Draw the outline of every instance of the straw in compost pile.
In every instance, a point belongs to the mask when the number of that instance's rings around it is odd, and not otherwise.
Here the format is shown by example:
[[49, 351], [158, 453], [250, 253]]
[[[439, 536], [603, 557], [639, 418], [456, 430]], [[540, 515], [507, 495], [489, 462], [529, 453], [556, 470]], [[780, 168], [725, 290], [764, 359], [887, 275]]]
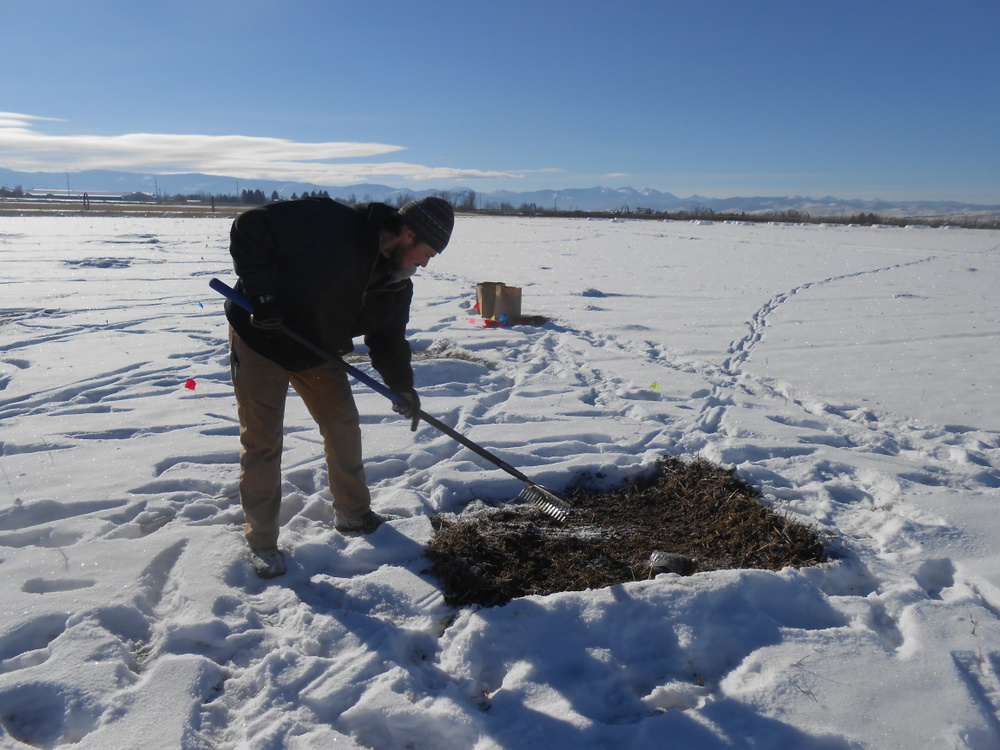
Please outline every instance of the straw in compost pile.
[[700, 459], [689, 462], [666, 456], [659, 461], [653, 473], [608, 493], [579, 487], [566, 493], [572, 507], [562, 523], [528, 506], [489, 507], [482, 505], [456, 518], [434, 517], [435, 534], [427, 551], [432, 573], [441, 580], [450, 604], [500, 605], [520, 596], [603, 587], [648, 578], [663, 572], [687, 573], [730, 568], [758, 568], [774, 570], [817, 564], [825, 560], [824, 546], [812, 530], [777, 513], [761, 502], [761, 494], [731, 471]]

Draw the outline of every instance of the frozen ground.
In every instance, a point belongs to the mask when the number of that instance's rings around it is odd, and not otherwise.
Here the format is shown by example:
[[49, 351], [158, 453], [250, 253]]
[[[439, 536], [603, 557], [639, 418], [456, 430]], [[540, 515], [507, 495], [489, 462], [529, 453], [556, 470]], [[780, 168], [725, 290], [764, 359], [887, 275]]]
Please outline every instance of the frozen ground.
[[[838, 559], [817, 569], [670, 575], [602, 590], [526, 598], [495, 609], [449, 609], [421, 559], [433, 512], [458, 512], [472, 499], [503, 500], [518, 494], [519, 483], [426, 426], [413, 434], [382, 397], [357, 388], [375, 508], [397, 518], [368, 538], [345, 538], [332, 530], [319, 437], [297, 398], [288, 407], [282, 544], [290, 551], [290, 574], [269, 583], [255, 578], [245, 561], [236, 489], [238, 442], [221, 299], [207, 287], [211, 276], [233, 281], [227, 251], [228, 219], [0, 218], [0, 746], [102, 748], [774, 748], [1000, 748], [1000, 312], [1000, 233], [987, 231], [475, 218], [459, 218], [452, 245], [419, 276], [410, 332], [416, 349], [469, 351], [488, 363], [436, 357], [416, 363], [423, 407], [544, 484], [563, 488], [581, 471], [602, 472], [609, 484], [650, 466], [659, 454], [700, 455], [738, 469], [776, 508], [821, 529]], [[524, 286], [524, 312], [552, 319], [544, 326], [486, 330], [470, 325], [475, 283], [489, 279]]]

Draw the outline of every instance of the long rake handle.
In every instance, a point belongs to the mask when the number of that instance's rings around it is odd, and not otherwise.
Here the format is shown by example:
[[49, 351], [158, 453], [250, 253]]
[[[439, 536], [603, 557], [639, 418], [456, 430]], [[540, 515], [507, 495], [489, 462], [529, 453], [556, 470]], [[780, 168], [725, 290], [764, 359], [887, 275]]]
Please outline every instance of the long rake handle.
[[[343, 369], [352, 376], [396, 404], [404, 405], [408, 403], [402, 396], [375, 379], [336, 356], [326, 351], [288, 327], [282, 326], [283, 333], [321, 358]], [[512, 476], [530, 485], [534, 484], [528, 477], [479, 445], [434, 417], [419, 409], [418, 417], [441, 432], [447, 435]], [[252, 304], [249, 299], [217, 278], [212, 278], [209, 286], [248, 312], [252, 312]]]

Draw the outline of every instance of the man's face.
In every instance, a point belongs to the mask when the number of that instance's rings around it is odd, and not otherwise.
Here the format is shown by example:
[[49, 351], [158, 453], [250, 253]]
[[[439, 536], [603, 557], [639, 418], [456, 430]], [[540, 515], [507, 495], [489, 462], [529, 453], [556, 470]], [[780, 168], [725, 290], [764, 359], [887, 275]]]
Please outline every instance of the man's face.
[[430, 246], [420, 241], [412, 230], [406, 228], [389, 249], [383, 251], [393, 262], [394, 270], [391, 281], [400, 281], [411, 277], [416, 271], [418, 267], [426, 267], [429, 260], [437, 254]]
[[400, 270], [404, 270], [412, 267], [426, 267], [430, 259], [437, 255], [436, 251], [428, 245], [420, 241], [412, 231], [407, 229], [402, 251], [399, 255], [397, 260]]

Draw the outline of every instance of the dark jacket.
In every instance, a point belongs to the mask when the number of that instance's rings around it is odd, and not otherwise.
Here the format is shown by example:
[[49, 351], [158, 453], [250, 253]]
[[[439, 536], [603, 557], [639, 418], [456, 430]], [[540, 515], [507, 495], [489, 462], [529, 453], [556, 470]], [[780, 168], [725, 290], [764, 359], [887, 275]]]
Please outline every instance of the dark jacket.
[[[386, 204], [372, 203], [353, 208], [322, 197], [273, 203], [243, 213], [232, 224], [230, 250], [239, 279], [236, 288], [250, 298], [275, 294], [284, 310], [286, 326], [329, 353], [340, 356], [353, 350], [353, 337], [364, 335], [373, 363], [387, 385], [398, 392], [414, 387], [409, 345], [405, 337], [413, 288], [411, 280], [389, 283], [390, 263], [379, 251], [380, 230], [384, 219], [396, 211]], [[284, 335], [266, 335], [251, 324], [249, 313], [231, 302], [226, 303], [226, 315], [238, 335], [254, 350], [295, 373], [323, 363], [323, 359]]]

